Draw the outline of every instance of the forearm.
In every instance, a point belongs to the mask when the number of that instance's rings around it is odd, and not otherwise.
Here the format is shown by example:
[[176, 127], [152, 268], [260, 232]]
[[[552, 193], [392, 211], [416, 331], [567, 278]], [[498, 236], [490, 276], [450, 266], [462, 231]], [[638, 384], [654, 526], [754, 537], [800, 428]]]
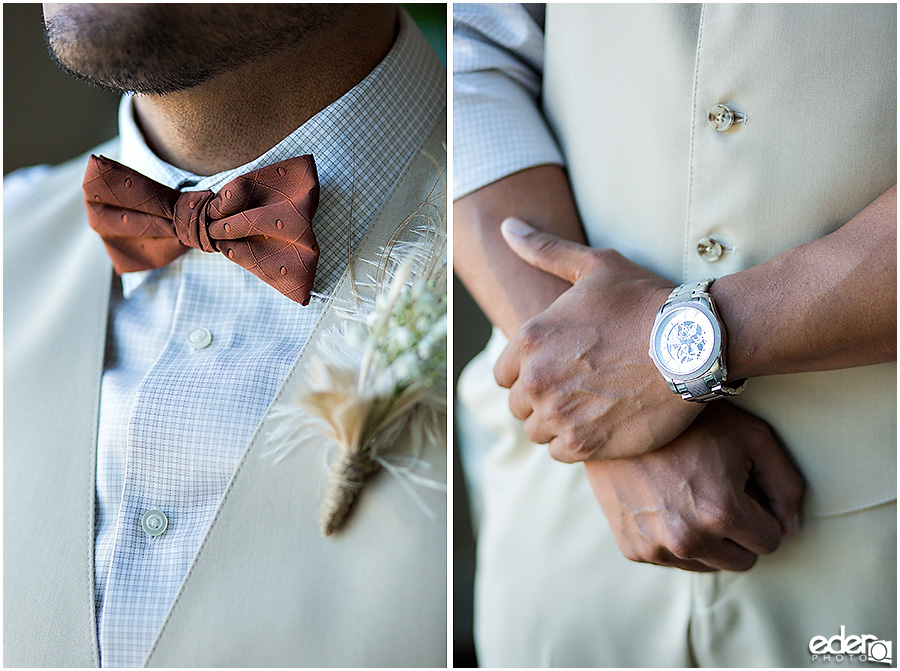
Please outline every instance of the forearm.
[[510, 337], [516, 333], [523, 323], [547, 307], [571, 285], [567, 282], [527, 264], [512, 252], [501, 236], [500, 225], [503, 219], [514, 216], [529, 222], [540, 229], [574, 241], [584, 242], [585, 238], [565, 171], [558, 165], [544, 165], [521, 171], [486, 186], [454, 202], [454, 270], [490, 321]]
[[896, 360], [896, 285], [897, 216], [896, 185], [883, 194], [849, 222], [833, 233], [818, 240], [796, 247], [755, 267], [721, 278], [713, 284], [711, 291], [727, 329], [729, 340], [726, 355], [729, 379], [766, 375], [846, 368]]

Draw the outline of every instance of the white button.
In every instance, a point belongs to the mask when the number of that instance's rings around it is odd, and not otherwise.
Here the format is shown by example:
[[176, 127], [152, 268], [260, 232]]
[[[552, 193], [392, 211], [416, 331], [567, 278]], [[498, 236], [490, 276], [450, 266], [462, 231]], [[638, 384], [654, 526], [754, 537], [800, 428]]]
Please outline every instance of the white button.
[[190, 347], [195, 350], [201, 349], [209, 346], [212, 341], [212, 333], [206, 328], [199, 328], [190, 332], [187, 337], [187, 342]]
[[736, 112], [727, 106], [722, 104], [718, 104], [711, 109], [708, 114], [708, 120], [712, 128], [719, 132], [724, 132], [731, 128], [734, 124], [744, 123], [748, 120], [746, 115]]
[[141, 526], [144, 532], [151, 536], [158, 536], [162, 534], [166, 531], [168, 524], [167, 516], [160, 510], [155, 509], [145, 512], [141, 519]]
[[721, 243], [712, 238], [704, 237], [698, 241], [697, 250], [701, 258], [710, 263], [716, 262], [722, 256], [724, 249]]

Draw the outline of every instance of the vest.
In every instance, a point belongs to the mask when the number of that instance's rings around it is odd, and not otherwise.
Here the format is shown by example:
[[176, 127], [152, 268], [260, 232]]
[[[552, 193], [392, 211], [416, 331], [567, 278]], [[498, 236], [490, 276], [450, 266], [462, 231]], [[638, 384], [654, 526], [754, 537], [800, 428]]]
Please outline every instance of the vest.
[[[547, 5], [543, 107], [565, 157], [579, 211], [590, 246], [615, 248], [635, 262], [679, 284], [739, 272], [798, 245], [827, 235], [845, 223], [896, 182], [896, 5], [696, 4], [552, 4]], [[735, 403], [771, 424], [807, 480], [806, 515], [822, 516], [859, 509], [896, 498], [896, 362], [845, 370], [755, 378]], [[720, 103], [748, 117], [721, 133], [708, 122], [709, 110]], [[717, 260], [698, 251], [702, 238], [715, 238], [725, 251]]]

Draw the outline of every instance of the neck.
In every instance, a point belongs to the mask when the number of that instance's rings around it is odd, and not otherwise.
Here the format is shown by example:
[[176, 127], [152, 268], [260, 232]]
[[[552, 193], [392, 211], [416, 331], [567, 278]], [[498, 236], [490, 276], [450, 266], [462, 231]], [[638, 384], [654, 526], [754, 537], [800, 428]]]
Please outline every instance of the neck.
[[295, 48], [287, 49], [272, 56], [255, 60], [193, 88], [167, 95], [135, 95], [134, 102], [136, 118], [149, 146], [159, 157], [175, 166], [200, 175], [210, 175], [242, 165], [260, 156], [317, 113], [355, 86], [384, 58], [396, 38], [398, 23], [397, 9], [392, 6], [365, 4], [345, 21]]

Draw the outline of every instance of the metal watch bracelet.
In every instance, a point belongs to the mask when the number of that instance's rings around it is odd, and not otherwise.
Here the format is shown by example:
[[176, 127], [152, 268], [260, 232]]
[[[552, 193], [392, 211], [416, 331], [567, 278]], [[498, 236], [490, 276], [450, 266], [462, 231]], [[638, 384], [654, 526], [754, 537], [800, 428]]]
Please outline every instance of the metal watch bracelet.
[[717, 358], [719, 362], [702, 376], [692, 380], [680, 380], [665, 378], [672, 391], [681, 395], [684, 400], [695, 402], [707, 402], [725, 397], [735, 396], [744, 390], [747, 380], [743, 379], [728, 383], [724, 355], [726, 340], [725, 331], [709, 293], [709, 288], [716, 279], [712, 277], [699, 282], [680, 285], [673, 290], [660, 310], [660, 314], [667, 308], [677, 303], [700, 302], [709, 306], [718, 320], [722, 336], [721, 350]]

